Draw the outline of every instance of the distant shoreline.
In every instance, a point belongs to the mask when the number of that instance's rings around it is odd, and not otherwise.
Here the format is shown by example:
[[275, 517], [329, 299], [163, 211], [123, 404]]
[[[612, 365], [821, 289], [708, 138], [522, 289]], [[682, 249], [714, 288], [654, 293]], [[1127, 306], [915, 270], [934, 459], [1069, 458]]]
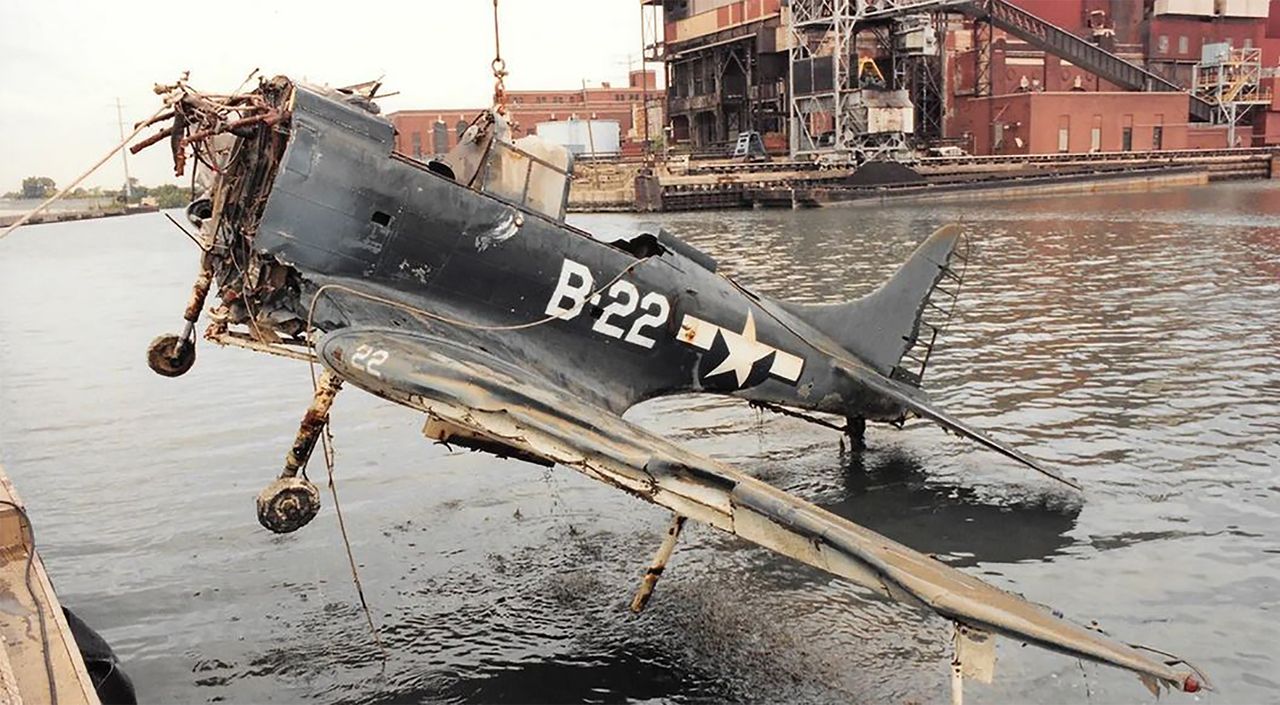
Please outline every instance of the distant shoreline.
[[[83, 220], [156, 212], [160, 210], [156, 205], [123, 205], [115, 204], [107, 207], [79, 208], [46, 211], [33, 217], [26, 225], [30, 225]], [[0, 227], [7, 227], [19, 220], [35, 206], [17, 211], [6, 207], [0, 208]], [[14, 201], [0, 201], [0, 206], [7, 206]]]

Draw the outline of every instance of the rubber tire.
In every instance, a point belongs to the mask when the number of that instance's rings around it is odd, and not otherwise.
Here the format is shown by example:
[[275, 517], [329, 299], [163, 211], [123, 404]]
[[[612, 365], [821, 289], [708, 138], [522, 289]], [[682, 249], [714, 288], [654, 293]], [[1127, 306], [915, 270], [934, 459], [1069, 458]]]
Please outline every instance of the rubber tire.
[[277, 534], [291, 533], [310, 523], [318, 513], [321, 505], [319, 492], [314, 484], [301, 477], [289, 477], [277, 479], [261, 491], [256, 499], [257, 516], [260, 524], [265, 528]]
[[180, 338], [172, 333], [156, 337], [147, 348], [147, 365], [157, 374], [168, 377], [177, 377], [186, 373], [195, 364], [196, 348], [193, 342], [189, 341], [184, 344], [181, 351], [177, 356], [173, 356], [173, 351]]

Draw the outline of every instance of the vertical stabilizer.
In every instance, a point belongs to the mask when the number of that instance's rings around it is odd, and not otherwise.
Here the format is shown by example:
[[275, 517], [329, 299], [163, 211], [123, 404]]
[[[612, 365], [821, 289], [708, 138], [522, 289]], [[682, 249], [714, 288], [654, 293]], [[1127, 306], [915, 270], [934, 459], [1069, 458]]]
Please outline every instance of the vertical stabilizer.
[[888, 281], [875, 291], [861, 299], [841, 304], [815, 305], [782, 303], [783, 308], [819, 329], [882, 374], [918, 386], [936, 334], [949, 317], [961, 281], [961, 271], [952, 265], [964, 259], [955, 251], [962, 235], [958, 225], [948, 225], [937, 230], [921, 245]]

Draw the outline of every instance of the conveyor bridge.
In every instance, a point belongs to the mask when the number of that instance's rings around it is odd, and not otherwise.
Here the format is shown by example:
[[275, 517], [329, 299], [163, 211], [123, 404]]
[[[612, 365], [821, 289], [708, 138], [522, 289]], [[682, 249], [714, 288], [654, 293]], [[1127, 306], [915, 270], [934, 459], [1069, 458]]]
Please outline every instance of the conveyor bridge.
[[1114, 54], [1005, 0], [906, 0], [899, 2], [888, 0], [873, 1], [872, 5], [861, 14], [860, 21], [887, 19], [925, 12], [943, 11], [961, 13], [975, 20], [986, 22], [1038, 49], [1059, 57], [1126, 90], [1156, 92], [1180, 92], [1189, 94], [1189, 115], [1200, 121], [1211, 122], [1214, 112], [1213, 105], [1165, 78]]

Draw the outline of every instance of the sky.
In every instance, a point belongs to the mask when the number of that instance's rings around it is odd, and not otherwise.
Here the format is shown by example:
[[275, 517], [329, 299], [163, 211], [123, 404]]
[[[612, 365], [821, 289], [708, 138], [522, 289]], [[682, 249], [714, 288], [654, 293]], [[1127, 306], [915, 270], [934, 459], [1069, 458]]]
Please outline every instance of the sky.
[[[126, 130], [161, 107], [153, 85], [172, 82], [184, 71], [190, 71], [190, 84], [203, 91], [230, 92], [254, 69], [339, 87], [384, 76], [384, 91], [401, 94], [378, 101], [385, 114], [401, 109], [485, 107], [492, 98], [493, 25], [491, 0], [415, 0], [353, 3], [227, 0], [192, 2], [137, 0], [128, 3], [58, 0], [35, 2], [0, 0], [0, 193], [19, 190], [24, 176], [48, 176], [63, 187], [121, 141], [115, 100], [122, 102]], [[629, 64], [638, 69], [641, 41], [639, 0], [500, 0], [502, 52], [510, 74], [505, 85], [511, 90], [572, 88], [606, 81], [625, 85]], [[144, 184], [177, 183], [163, 144], [130, 157], [130, 173]], [[85, 181], [83, 186], [119, 187], [124, 169], [118, 156]]]

